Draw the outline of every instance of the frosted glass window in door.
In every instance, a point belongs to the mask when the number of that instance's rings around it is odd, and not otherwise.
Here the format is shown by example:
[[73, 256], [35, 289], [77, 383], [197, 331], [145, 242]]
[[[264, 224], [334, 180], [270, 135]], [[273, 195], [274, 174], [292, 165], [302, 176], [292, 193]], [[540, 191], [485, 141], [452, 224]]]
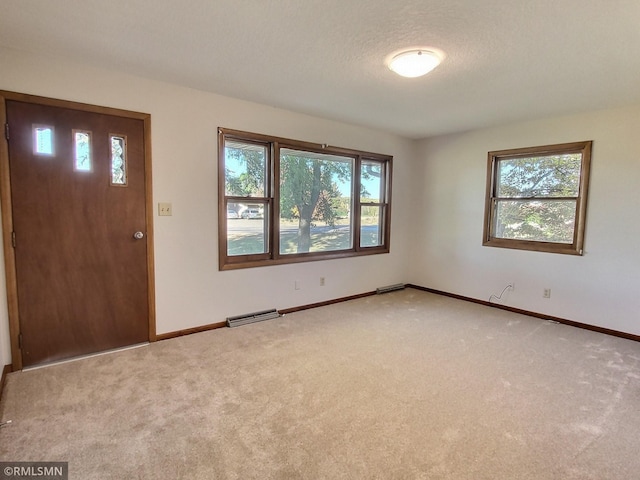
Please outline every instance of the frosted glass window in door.
[[91, 157], [92, 153], [91, 144], [91, 131], [73, 130], [74, 163], [74, 171], [88, 172], [92, 170], [92, 161]]
[[46, 156], [53, 156], [55, 151], [54, 148], [54, 127], [43, 125], [33, 125], [33, 152], [35, 155]]
[[111, 185], [123, 186], [127, 185], [127, 174], [126, 151], [126, 137], [118, 135], [110, 135], [111, 165]]

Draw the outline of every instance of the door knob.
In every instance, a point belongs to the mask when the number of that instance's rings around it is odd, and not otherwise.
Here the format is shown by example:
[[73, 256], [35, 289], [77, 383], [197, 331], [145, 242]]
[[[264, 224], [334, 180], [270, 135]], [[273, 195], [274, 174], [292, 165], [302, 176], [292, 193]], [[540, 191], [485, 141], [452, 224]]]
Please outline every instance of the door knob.
[[134, 238], [139, 240], [143, 238], [144, 237], [144, 233], [140, 231], [138, 231], [133, 234], [133, 236]]

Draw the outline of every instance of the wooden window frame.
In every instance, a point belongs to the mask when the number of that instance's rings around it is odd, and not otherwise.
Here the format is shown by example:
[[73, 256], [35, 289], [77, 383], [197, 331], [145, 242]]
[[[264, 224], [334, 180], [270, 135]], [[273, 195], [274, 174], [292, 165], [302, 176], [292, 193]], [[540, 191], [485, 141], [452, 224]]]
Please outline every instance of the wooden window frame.
[[[392, 156], [289, 139], [218, 127], [218, 218], [219, 270], [228, 270], [273, 265], [297, 263], [386, 253], [390, 252], [391, 208]], [[352, 245], [349, 249], [320, 252], [281, 254], [279, 250], [279, 235], [280, 203], [279, 199], [280, 157], [280, 150], [285, 148], [332, 155], [345, 156], [354, 159], [352, 185], [352, 199], [351, 220]], [[266, 253], [243, 255], [228, 255], [227, 232], [227, 203], [241, 200], [246, 202], [247, 197], [226, 196], [225, 155], [225, 140], [266, 145], [268, 154], [265, 183], [265, 197], [249, 197], [264, 205], [264, 214], [266, 218], [266, 234], [268, 246]], [[361, 179], [361, 162], [366, 160], [380, 162], [385, 172], [383, 198], [375, 205], [381, 207], [381, 213], [384, 217], [381, 245], [360, 247], [361, 209], [360, 193]]]
[[[587, 205], [587, 199], [590, 171], [592, 141], [570, 143], [494, 151], [488, 152], [485, 210], [484, 216], [483, 245], [488, 246], [542, 252], [576, 255], [583, 255]], [[578, 193], [577, 197], [561, 197], [576, 200], [576, 208], [572, 243], [549, 242], [501, 238], [494, 235], [494, 231], [496, 223], [496, 208], [498, 200], [528, 200], [535, 201], [554, 200], [554, 197], [498, 197], [498, 162], [502, 160], [568, 154], [581, 153], [581, 168]]]

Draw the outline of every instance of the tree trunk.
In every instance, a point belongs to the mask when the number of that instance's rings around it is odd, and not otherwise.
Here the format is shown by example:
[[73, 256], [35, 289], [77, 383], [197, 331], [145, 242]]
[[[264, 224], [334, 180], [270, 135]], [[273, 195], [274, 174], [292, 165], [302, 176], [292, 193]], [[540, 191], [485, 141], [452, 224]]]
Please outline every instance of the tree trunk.
[[322, 170], [319, 162], [314, 162], [313, 167], [313, 178], [310, 195], [309, 203], [304, 205], [298, 205], [298, 210], [300, 214], [298, 234], [298, 246], [297, 253], [305, 253], [309, 252], [311, 244], [311, 226], [313, 214], [321, 194], [321, 178]]
[[311, 225], [310, 217], [308, 220], [307, 215], [303, 215], [301, 211], [301, 215], [299, 221], [298, 238], [298, 242], [297, 253], [308, 253], [311, 245], [310, 231]]

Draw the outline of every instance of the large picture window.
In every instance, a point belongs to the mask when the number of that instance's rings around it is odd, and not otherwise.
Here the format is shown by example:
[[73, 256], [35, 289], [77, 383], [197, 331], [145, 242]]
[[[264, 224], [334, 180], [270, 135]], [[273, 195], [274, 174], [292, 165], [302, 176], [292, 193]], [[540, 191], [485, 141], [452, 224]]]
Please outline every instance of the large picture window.
[[391, 175], [392, 158], [388, 156], [220, 128], [219, 133], [219, 193], [220, 270], [389, 252]]
[[487, 191], [483, 245], [530, 250], [581, 255], [583, 250], [588, 183], [592, 141], [489, 152], [488, 157]]

